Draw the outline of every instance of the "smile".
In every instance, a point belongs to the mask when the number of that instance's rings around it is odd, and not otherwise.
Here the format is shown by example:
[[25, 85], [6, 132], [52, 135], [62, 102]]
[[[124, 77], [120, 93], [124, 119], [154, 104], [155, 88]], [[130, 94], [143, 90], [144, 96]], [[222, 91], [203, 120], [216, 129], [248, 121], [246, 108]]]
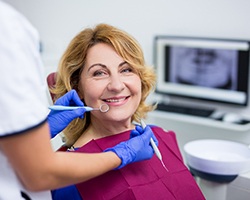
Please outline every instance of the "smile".
[[122, 98], [118, 98], [110, 99], [106, 99], [105, 102], [109, 102], [112, 103], [117, 102], [121, 102], [127, 99], [129, 97], [124, 97]]

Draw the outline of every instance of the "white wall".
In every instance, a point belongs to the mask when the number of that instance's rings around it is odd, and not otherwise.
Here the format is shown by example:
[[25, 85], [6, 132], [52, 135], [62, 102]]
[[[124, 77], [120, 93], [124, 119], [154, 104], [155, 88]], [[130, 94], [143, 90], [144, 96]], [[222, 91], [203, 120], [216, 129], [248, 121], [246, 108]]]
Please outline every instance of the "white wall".
[[[128, 0], [124, 1], [114, 0], [6, 0], [12, 4], [30, 20], [40, 33], [44, 49], [43, 53], [43, 57], [47, 73], [56, 69], [59, 59], [69, 42], [79, 31], [87, 26], [92, 26], [98, 23], [103, 22], [116, 26], [132, 34], [141, 44], [145, 54], [145, 58], [148, 64], [153, 64], [153, 37], [158, 34], [164, 35], [167, 34], [171, 35], [209, 37], [219, 38], [240, 39], [250, 40], [250, 0]], [[159, 125], [168, 130], [175, 130], [182, 153], [184, 144], [190, 140], [202, 138], [208, 138], [229, 139], [248, 144], [250, 143], [250, 139], [249, 130], [243, 131], [238, 131], [228, 128], [216, 128], [216, 126], [207, 125], [197, 122], [186, 122], [185, 119], [179, 119], [158, 117], [153, 112], [148, 121]]]
[[26, 16], [40, 32], [42, 42], [44, 46], [43, 56], [45, 64], [47, 70], [53, 70], [50, 68], [56, 66], [60, 57], [70, 40], [82, 29], [87, 26], [92, 26], [97, 23], [104, 22], [117, 26], [133, 35], [140, 43], [145, 53], [145, 58], [148, 64], [152, 64], [152, 54], [153, 37], [158, 34], [165, 34], [191, 36], [214, 37], [245, 39], [250, 39], [250, 11], [249, 13], [250, 4], [250, 0], [152, 0], [128, 0], [124, 1], [114, 0], [6, 0], [12, 4]]
[[[104, 22], [118, 27], [133, 35], [140, 43], [144, 51], [147, 64], [153, 65], [153, 39], [155, 35], [168, 35], [191, 36], [221, 38], [250, 40], [250, 0], [128, 0], [124, 1], [114, 0], [6, 0], [26, 16], [40, 32], [41, 39], [43, 46], [43, 52], [42, 54], [45, 65], [46, 74], [56, 70], [59, 59], [66, 48], [69, 42], [79, 31], [88, 26], [93, 26], [98, 23]], [[250, 106], [241, 109], [228, 106], [224, 107], [216, 104], [214, 108], [220, 108], [229, 112], [237, 112], [250, 118]]]

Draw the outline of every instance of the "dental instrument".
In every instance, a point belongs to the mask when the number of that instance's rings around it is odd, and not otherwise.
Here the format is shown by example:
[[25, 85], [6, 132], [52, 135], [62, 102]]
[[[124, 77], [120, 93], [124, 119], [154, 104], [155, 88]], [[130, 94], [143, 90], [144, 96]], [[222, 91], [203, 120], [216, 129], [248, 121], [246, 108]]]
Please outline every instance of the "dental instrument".
[[[163, 161], [162, 156], [160, 151], [155, 143], [152, 138], [150, 138], [150, 142], [152, 146], [152, 148], [153, 148], [156, 155], [161, 162], [162, 166], [167, 170], [165, 171], [169, 171], [165, 165]], [[145, 122], [141, 119], [141, 122], [140, 120], [142, 128], [145, 129], [146, 127], [146, 126]]]
[[106, 112], [109, 110], [109, 106], [107, 104], [103, 104], [98, 108], [94, 108], [87, 106], [67, 106], [57, 105], [53, 105], [48, 107], [50, 110], [61, 111], [69, 110], [73, 110], [81, 108], [85, 108], [87, 113], [88, 112], [95, 110], [98, 110], [104, 113], [105, 112]]

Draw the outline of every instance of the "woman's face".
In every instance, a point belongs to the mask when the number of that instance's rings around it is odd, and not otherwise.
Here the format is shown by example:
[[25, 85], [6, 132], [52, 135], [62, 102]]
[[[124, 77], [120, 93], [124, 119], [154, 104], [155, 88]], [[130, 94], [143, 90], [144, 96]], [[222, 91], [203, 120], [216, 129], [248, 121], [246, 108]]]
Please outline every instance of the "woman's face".
[[101, 118], [106, 120], [119, 121], [130, 120], [132, 116], [136, 110], [140, 102], [141, 98], [141, 82], [140, 78], [136, 73], [134, 68], [124, 61], [122, 57], [118, 55], [112, 47], [108, 45], [103, 43], [99, 43], [89, 49], [87, 54], [86, 63], [80, 77], [79, 88], [79, 95], [84, 101], [86, 105], [96, 108], [103, 104], [108, 104], [109, 108], [109, 111], [105, 113], [102, 113], [98, 111], [92, 111], [93, 117]]

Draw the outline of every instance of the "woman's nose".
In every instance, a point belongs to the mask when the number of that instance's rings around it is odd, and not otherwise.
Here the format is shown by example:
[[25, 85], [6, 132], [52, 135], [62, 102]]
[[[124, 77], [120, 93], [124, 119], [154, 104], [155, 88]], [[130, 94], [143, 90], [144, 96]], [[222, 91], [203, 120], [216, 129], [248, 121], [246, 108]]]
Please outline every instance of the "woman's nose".
[[121, 91], [125, 88], [124, 80], [125, 79], [119, 76], [111, 76], [110, 79], [109, 83], [107, 89], [108, 87], [108, 90], [116, 92], [120, 92]]

